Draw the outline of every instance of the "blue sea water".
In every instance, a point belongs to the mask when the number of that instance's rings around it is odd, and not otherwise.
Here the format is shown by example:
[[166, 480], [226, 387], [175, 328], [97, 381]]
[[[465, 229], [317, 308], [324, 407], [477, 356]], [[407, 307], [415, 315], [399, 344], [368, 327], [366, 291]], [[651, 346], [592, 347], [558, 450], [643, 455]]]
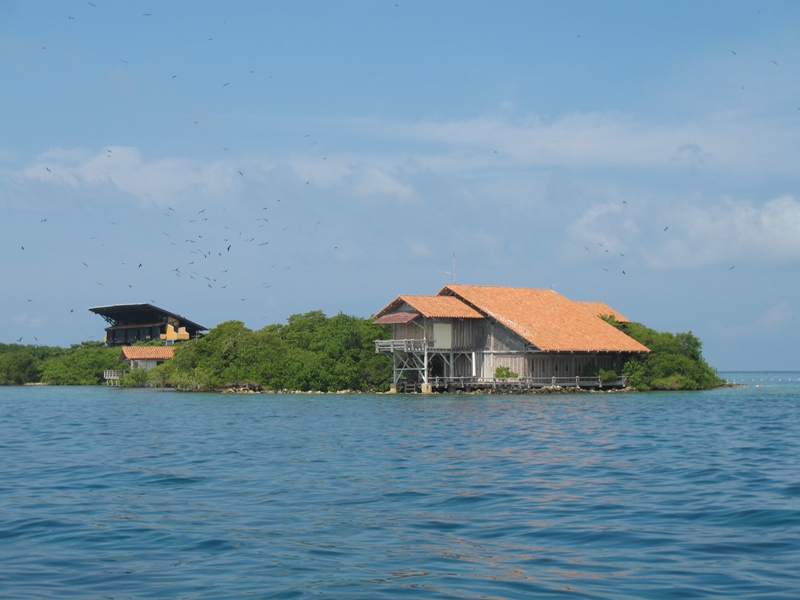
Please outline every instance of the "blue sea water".
[[458, 396], [286, 395], [219, 395], [150, 390], [71, 387], [0, 388], [0, 596], [4, 598], [610, 598], [799, 598], [800, 589], [800, 373], [779, 374], [721, 374], [733, 381], [743, 376], [772, 379], [743, 387], [680, 393]]

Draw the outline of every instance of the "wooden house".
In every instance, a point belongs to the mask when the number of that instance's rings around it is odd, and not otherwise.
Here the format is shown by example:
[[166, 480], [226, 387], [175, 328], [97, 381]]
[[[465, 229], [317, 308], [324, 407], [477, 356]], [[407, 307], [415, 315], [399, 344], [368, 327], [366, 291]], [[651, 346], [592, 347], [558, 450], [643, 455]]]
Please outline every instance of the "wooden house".
[[376, 352], [391, 353], [393, 361], [393, 389], [445, 389], [496, 386], [499, 378], [508, 384], [509, 377], [496, 378], [497, 367], [507, 367], [507, 372], [516, 373], [512, 383], [521, 387], [541, 387], [553, 385], [584, 387], [625, 386], [624, 378], [603, 382], [597, 375], [597, 370], [618, 370], [624, 360], [632, 355], [649, 352], [646, 347], [602, 319], [600, 315], [612, 316], [622, 323], [629, 320], [602, 302], [575, 302], [551, 290], [492, 286], [451, 284], [444, 287], [434, 296], [400, 295], [375, 315], [374, 323], [392, 325], [394, 334], [390, 340], [376, 340]]
[[207, 328], [176, 314], [147, 303], [138, 304], [123, 304], [90, 308], [89, 310], [103, 317], [109, 325], [106, 329], [105, 343], [109, 346], [128, 345], [138, 341], [146, 341], [161, 340], [168, 344], [201, 336]]

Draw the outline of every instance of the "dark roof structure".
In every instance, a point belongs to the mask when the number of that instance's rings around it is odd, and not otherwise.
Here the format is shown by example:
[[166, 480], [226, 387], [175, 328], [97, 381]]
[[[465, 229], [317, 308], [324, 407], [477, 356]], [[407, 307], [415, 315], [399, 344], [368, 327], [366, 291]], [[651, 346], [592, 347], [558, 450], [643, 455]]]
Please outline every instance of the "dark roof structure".
[[128, 344], [138, 341], [148, 341], [160, 339], [171, 340], [171, 331], [180, 329], [180, 334], [174, 339], [190, 339], [198, 336], [209, 329], [184, 317], [148, 303], [120, 304], [89, 308], [90, 311], [103, 317], [110, 326], [105, 328], [107, 333], [106, 342], [110, 345], [121, 345]]
[[205, 331], [209, 329], [184, 317], [148, 303], [138, 303], [136, 304], [120, 304], [89, 308], [89, 310], [105, 318], [108, 323], [114, 327], [132, 325], [140, 325], [144, 326], [168, 322], [168, 317], [178, 320], [182, 326], [187, 326], [197, 331]]

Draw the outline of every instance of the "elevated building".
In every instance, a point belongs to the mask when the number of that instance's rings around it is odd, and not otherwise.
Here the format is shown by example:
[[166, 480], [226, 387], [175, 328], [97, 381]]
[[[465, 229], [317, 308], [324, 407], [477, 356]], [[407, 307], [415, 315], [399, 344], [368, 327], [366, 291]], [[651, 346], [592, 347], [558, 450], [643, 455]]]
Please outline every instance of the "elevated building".
[[[600, 317], [611, 316], [620, 322], [628, 322], [627, 318], [602, 302], [576, 302], [548, 289], [539, 289], [451, 284], [444, 287], [434, 296], [400, 295], [376, 314], [374, 323], [392, 325], [393, 339], [375, 341], [376, 352], [391, 353], [393, 361], [393, 386], [394, 390], [472, 388], [496, 386], [500, 378], [505, 386], [509, 381], [522, 388], [553, 386], [586, 387], [625, 386], [624, 378], [603, 381], [598, 375], [599, 370], [619, 372], [622, 363], [631, 356], [650, 350]], [[514, 377], [497, 377], [499, 367], [502, 373], [515, 373]]]
[[109, 325], [105, 330], [106, 334], [104, 342], [109, 346], [129, 345], [138, 342], [144, 342], [160, 340], [168, 344], [202, 336], [207, 328], [181, 316], [148, 303], [122, 304], [89, 308], [89, 310], [103, 317]]

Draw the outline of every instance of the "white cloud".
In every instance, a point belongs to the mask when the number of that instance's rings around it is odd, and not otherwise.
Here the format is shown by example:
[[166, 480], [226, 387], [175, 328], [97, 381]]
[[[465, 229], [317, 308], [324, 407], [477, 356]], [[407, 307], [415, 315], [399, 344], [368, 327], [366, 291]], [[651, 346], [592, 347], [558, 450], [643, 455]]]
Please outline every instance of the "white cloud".
[[624, 252], [629, 259], [637, 260], [655, 269], [695, 268], [710, 265], [724, 265], [734, 269], [737, 264], [784, 264], [800, 262], [800, 203], [791, 196], [783, 196], [759, 205], [750, 201], [725, 199], [710, 206], [702, 206], [703, 198], [694, 198], [665, 206], [652, 199], [634, 207], [610, 199], [586, 208], [579, 218], [566, 227], [570, 242], [566, 248], [574, 258], [583, 261], [605, 259], [604, 253], [614, 256]]
[[481, 117], [458, 121], [431, 120], [409, 123], [371, 119], [352, 119], [340, 121], [339, 128], [369, 138], [379, 138], [414, 144], [426, 144], [425, 150], [419, 153], [422, 161], [436, 161], [437, 168], [455, 171], [480, 166], [487, 168], [519, 166], [538, 167], [566, 166], [571, 167], [658, 168], [688, 167], [695, 169], [733, 170], [737, 173], [794, 173], [796, 163], [792, 159], [800, 149], [800, 133], [794, 113], [784, 119], [744, 118], [740, 112], [725, 112], [705, 115], [693, 122], [667, 123], [649, 121], [627, 114], [608, 112], [569, 113], [548, 121], [534, 115], [523, 118]]
[[765, 334], [772, 334], [779, 333], [791, 323], [794, 317], [794, 312], [789, 302], [784, 300], [773, 306], [766, 309], [757, 317], [749, 323], [723, 324], [719, 322], [712, 324], [716, 334], [725, 339], [734, 339], [751, 338]]
[[727, 199], [711, 207], [693, 206], [680, 208], [680, 212], [672, 216], [674, 221], [668, 241], [654, 248], [650, 257], [651, 265], [658, 268], [693, 267], [724, 262], [745, 261], [749, 263], [789, 263], [800, 261], [800, 204], [793, 197], [785, 196], [770, 201], [760, 206], [748, 201], [738, 201]]
[[792, 310], [789, 301], [783, 301], [762, 313], [755, 321], [755, 328], [758, 330], [774, 332], [779, 330], [788, 325], [792, 317]]
[[354, 186], [354, 191], [363, 196], [389, 196], [400, 199], [409, 199], [413, 197], [413, 190], [386, 171], [381, 169], [374, 165], [366, 165], [359, 169], [357, 180]]

